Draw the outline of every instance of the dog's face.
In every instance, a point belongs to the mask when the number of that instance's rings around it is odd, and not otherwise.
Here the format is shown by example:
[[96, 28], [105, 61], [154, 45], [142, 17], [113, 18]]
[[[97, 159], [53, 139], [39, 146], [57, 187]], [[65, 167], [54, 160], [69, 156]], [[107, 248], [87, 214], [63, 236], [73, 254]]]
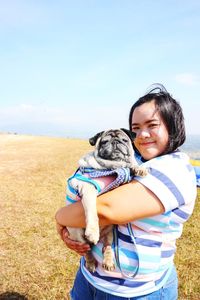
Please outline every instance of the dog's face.
[[135, 137], [135, 134], [128, 130], [124, 129], [116, 129], [114, 130], [110, 130], [101, 132], [97, 134], [92, 138], [90, 140], [90, 144], [94, 146], [95, 144], [95, 157], [99, 162], [99, 158], [102, 162], [102, 160], [110, 161], [123, 162], [130, 163], [133, 158], [134, 154], [134, 152], [132, 144]]

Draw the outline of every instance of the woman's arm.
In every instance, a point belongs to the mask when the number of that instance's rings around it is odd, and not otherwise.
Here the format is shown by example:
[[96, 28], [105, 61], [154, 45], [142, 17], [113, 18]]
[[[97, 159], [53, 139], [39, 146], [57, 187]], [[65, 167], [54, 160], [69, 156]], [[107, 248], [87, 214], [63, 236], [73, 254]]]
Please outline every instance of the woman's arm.
[[130, 222], [136, 220], [160, 214], [164, 212], [164, 208], [161, 202], [156, 195], [143, 185], [135, 180], [128, 184], [120, 186], [119, 188], [113, 190], [107, 194], [104, 194], [98, 198], [97, 205], [97, 209], [100, 220], [100, 224], [122, 224]]
[[[147, 188], [137, 181], [133, 180], [133, 181], [127, 184], [121, 186], [111, 191], [99, 196], [97, 199], [97, 211], [99, 217], [100, 225], [121, 224], [151, 216], [160, 214], [164, 212], [164, 208], [162, 204], [155, 194], [154, 194]], [[63, 226], [74, 227], [85, 227], [85, 219], [84, 210], [81, 202], [77, 202], [72, 205], [59, 209], [56, 215], [56, 220], [59, 224]]]

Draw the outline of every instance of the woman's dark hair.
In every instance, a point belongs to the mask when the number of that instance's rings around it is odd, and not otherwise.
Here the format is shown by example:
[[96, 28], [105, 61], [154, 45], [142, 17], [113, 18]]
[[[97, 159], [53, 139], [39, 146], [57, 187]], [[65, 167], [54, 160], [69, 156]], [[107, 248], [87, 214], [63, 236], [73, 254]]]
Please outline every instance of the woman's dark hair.
[[150, 87], [151, 88], [148, 93], [141, 97], [135, 102], [131, 108], [129, 115], [129, 127], [132, 131], [132, 116], [135, 108], [145, 103], [149, 102], [154, 101], [156, 108], [160, 115], [164, 123], [167, 128], [169, 136], [169, 141], [167, 147], [162, 155], [170, 153], [174, 151], [184, 143], [186, 137], [185, 130], [184, 118], [181, 106], [167, 91], [163, 85], [159, 84], [155, 84]]

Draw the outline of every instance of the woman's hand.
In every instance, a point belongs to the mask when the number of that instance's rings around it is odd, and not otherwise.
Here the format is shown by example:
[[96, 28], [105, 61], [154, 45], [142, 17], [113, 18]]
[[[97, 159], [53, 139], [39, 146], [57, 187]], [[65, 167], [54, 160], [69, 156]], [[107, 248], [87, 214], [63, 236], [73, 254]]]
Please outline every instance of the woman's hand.
[[74, 251], [80, 255], [83, 256], [91, 249], [89, 244], [85, 243], [78, 242], [71, 239], [70, 239], [68, 230], [67, 229], [67, 228], [57, 223], [56, 222], [57, 231], [61, 238], [64, 242], [66, 246], [70, 249]]
[[80, 255], [83, 256], [91, 249], [89, 244], [85, 243], [78, 242], [73, 240], [69, 238], [69, 233], [67, 229], [65, 228], [63, 231], [63, 240], [67, 247], [76, 252]]

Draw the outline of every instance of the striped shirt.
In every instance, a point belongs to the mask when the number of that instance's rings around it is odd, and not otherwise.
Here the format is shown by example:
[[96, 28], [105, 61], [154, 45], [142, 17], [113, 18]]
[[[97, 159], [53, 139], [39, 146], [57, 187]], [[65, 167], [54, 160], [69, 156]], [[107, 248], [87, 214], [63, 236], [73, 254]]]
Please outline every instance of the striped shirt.
[[107, 293], [123, 297], [133, 297], [151, 293], [161, 288], [167, 280], [173, 266], [173, 261], [176, 248], [176, 239], [181, 236], [183, 224], [190, 216], [193, 210], [197, 191], [195, 173], [186, 154], [177, 151], [172, 154], [165, 155], [155, 158], [143, 163], [143, 166], [148, 168], [149, 172], [147, 176], [143, 177], [135, 177], [135, 179], [154, 193], [160, 200], [164, 207], [165, 211], [163, 214], [131, 222], [133, 236], [131, 236], [128, 226], [124, 225], [117, 226], [116, 231], [119, 250], [119, 258], [121, 269], [117, 266], [117, 262], [115, 262], [116, 267], [114, 271], [107, 271], [102, 268], [102, 245], [100, 242], [91, 249], [98, 264], [95, 272], [91, 273], [86, 269], [84, 258], [81, 259], [81, 270], [86, 279], [95, 287]]

